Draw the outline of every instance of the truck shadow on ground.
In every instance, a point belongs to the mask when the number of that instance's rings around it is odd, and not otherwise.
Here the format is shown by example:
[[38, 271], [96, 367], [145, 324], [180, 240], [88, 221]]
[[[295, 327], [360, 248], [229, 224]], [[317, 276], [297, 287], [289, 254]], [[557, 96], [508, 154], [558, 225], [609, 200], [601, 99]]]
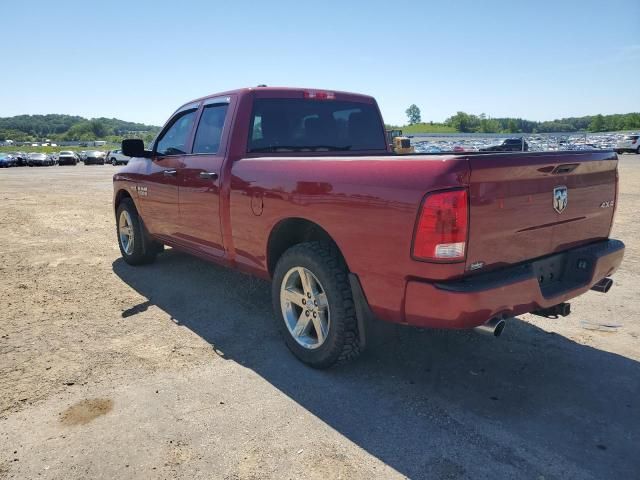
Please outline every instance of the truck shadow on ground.
[[518, 320], [511, 320], [501, 338], [480, 337], [470, 332], [432, 331], [398, 328], [387, 343], [366, 352], [358, 361], [324, 372], [305, 367], [289, 353], [274, 326], [269, 283], [169, 250], [153, 265], [140, 268], [131, 267], [118, 258], [112, 268], [119, 277], [148, 300], [138, 305], [132, 305], [122, 314], [132, 320], [152, 304], [167, 312], [175, 322], [192, 330], [223, 353], [224, 357], [246, 366], [351, 441], [402, 474], [415, 478], [519, 478], [558, 477], [632, 478], [640, 469], [639, 408], [640, 364], [625, 357], [588, 347]]

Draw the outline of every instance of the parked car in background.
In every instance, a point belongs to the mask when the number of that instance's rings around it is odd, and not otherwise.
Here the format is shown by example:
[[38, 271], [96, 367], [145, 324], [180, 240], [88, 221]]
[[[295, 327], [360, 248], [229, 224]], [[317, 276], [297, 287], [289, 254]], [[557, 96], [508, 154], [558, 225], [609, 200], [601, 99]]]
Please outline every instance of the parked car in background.
[[108, 152], [107, 159], [113, 166], [120, 165], [125, 165], [129, 163], [130, 157], [124, 155], [121, 150], [115, 150]]
[[16, 166], [16, 161], [15, 157], [12, 156], [14, 155], [4, 153], [0, 153], [0, 168], [6, 168]]
[[15, 161], [15, 166], [27, 166], [27, 164], [28, 154], [24, 152], [16, 152], [11, 155], [14, 157]]
[[[501, 144], [489, 146], [490, 147], [481, 148], [480, 151], [510, 152], [515, 151], [528, 151], [529, 146], [526, 141], [522, 138], [512, 138], [504, 140]], [[524, 148], [522, 147], [524, 142]]]
[[78, 157], [77, 156], [74, 152], [70, 151], [61, 151], [58, 155], [58, 165], [77, 165], [78, 161]]
[[616, 153], [620, 154], [625, 153], [635, 153], [640, 154], [640, 134], [632, 134], [630, 135], [625, 135], [616, 145], [615, 149]]
[[84, 160], [84, 165], [89, 165], [93, 164], [104, 165], [105, 163], [105, 152], [101, 151], [87, 151]]
[[49, 166], [54, 165], [55, 161], [47, 155], [43, 153], [30, 153], [27, 160], [28, 166]]
[[83, 151], [85, 150], [81, 151], [80, 150], [79, 157], [81, 161], [84, 161], [87, 155], [87, 151]]

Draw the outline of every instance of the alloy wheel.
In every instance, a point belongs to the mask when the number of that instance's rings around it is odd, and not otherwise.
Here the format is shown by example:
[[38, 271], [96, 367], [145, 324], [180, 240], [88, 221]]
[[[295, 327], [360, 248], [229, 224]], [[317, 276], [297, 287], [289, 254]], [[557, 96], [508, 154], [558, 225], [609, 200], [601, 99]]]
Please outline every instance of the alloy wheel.
[[309, 270], [303, 267], [294, 267], [287, 272], [283, 279], [280, 289], [280, 299], [282, 315], [289, 332], [296, 342], [304, 348], [315, 349], [323, 345], [329, 332], [330, 324], [330, 311], [325, 290], [316, 276]]
[[122, 209], [119, 219], [118, 225], [119, 237], [122, 248], [127, 255], [132, 255], [134, 250], [134, 234], [133, 223], [130, 215], [128, 211]]

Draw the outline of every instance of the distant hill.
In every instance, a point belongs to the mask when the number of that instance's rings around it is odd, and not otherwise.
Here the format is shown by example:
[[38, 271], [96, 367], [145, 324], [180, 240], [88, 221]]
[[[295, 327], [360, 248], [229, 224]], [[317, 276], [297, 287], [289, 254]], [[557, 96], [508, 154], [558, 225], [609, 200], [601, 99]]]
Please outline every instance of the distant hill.
[[97, 118], [89, 119], [78, 116], [55, 114], [45, 115], [22, 115], [0, 118], [0, 141], [11, 140], [19, 142], [24, 141], [37, 141], [47, 139], [55, 141], [92, 140], [100, 139], [117, 141], [124, 136], [135, 136], [143, 138], [152, 137], [159, 131], [160, 127], [125, 121], [113, 118]]

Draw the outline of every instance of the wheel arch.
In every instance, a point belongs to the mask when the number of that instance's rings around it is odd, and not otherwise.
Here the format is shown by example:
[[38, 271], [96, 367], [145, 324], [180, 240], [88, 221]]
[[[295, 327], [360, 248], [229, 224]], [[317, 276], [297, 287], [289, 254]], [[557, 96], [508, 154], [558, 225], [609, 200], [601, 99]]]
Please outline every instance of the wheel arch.
[[322, 226], [315, 222], [301, 217], [290, 217], [281, 220], [273, 226], [268, 238], [266, 255], [268, 272], [270, 277], [272, 277], [277, 263], [286, 250], [298, 244], [313, 241], [321, 241], [326, 242], [334, 246], [344, 261], [348, 269], [348, 264], [338, 244], [328, 232]]
[[133, 203], [136, 209], [139, 213], [139, 210], [135, 200], [131, 194], [124, 188], [120, 188], [117, 192], [114, 197], [114, 212], [118, 213], [117, 212], [118, 208], [120, 204], [125, 199], [130, 199]]
[[281, 256], [290, 248], [301, 243], [313, 241], [323, 241], [333, 245], [346, 266], [348, 274], [348, 281], [352, 292], [358, 327], [357, 331], [360, 347], [362, 351], [370, 340], [368, 337], [372, 334], [372, 330], [381, 328], [374, 315], [369, 304], [358, 275], [352, 271], [340, 247], [327, 230], [314, 221], [299, 217], [291, 217], [278, 221], [271, 230], [267, 244], [267, 266], [269, 275], [272, 279], [276, 265]]

